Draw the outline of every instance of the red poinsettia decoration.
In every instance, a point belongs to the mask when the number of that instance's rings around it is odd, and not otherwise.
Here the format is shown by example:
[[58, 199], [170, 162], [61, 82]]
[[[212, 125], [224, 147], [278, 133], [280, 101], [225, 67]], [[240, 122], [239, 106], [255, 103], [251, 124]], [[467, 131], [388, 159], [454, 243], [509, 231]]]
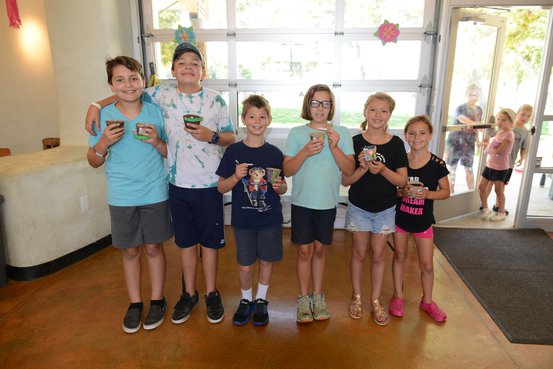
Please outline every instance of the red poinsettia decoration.
[[15, 28], [19, 28], [21, 24], [21, 21], [19, 17], [19, 12], [16, 0], [6, 0], [7, 16], [8, 14], [9, 22], [9, 26]]
[[387, 43], [392, 42], [397, 43], [397, 39], [400, 33], [399, 28], [399, 24], [390, 23], [388, 20], [385, 20], [383, 24], [380, 25], [378, 29], [373, 35], [377, 37], [381, 40], [383, 45]]

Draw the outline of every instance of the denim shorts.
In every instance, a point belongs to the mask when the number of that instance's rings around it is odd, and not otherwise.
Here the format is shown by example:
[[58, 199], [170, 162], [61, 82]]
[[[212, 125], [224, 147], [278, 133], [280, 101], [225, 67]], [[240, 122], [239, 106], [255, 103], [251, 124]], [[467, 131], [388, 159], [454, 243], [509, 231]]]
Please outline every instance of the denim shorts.
[[389, 208], [380, 212], [373, 213], [364, 210], [350, 203], [349, 202], [346, 213], [345, 228], [351, 232], [370, 232], [376, 234], [389, 234], [395, 232], [395, 206]]
[[248, 266], [254, 264], [258, 259], [267, 262], [273, 262], [280, 261], [283, 256], [282, 225], [279, 223], [275, 225], [271, 225], [261, 229], [255, 230], [245, 230], [233, 228], [236, 243], [237, 261], [240, 266]]

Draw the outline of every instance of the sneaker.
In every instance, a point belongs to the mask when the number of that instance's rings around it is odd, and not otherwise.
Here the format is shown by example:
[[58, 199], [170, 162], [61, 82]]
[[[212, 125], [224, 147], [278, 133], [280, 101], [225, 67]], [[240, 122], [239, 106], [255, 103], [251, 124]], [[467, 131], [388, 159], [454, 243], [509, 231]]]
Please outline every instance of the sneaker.
[[313, 321], [313, 317], [311, 309], [311, 299], [309, 295], [305, 296], [299, 296], [297, 299], [297, 323], [309, 323]]
[[397, 317], [403, 317], [404, 315], [404, 300], [396, 297], [394, 296], [391, 301], [389, 307], [389, 313], [394, 316]]
[[484, 220], [488, 220], [494, 214], [491, 210], [487, 208], [483, 208], [481, 211], [481, 219]]
[[[498, 206], [497, 205], [493, 205], [492, 209], [494, 212], [498, 212], [499, 210]], [[505, 209], [505, 211], [504, 209], [505, 215], [509, 215], [509, 211]]]
[[237, 309], [233, 317], [233, 324], [240, 326], [244, 325], [245, 324], [249, 321], [250, 316], [253, 309], [253, 303], [250, 301], [246, 299], [242, 299], [239, 304]]
[[389, 321], [389, 317], [385, 310], [382, 306], [379, 299], [374, 299], [376, 300], [371, 301], [371, 305], [373, 314], [373, 320], [377, 325], [381, 325], [382, 326], [387, 325]]
[[489, 220], [493, 222], [500, 221], [501, 221], [505, 220], [506, 216], [506, 213], [496, 213], [490, 217]]
[[447, 317], [445, 312], [438, 307], [437, 304], [433, 302], [429, 304], [427, 304], [421, 299], [419, 307], [420, 307], [420, 309], [424, 311], [437, 322], [445, 322]]
[[327, 305], [325, 299], [324, 293], [319, 294], [312, 294], [313, 315], [313, 319], [319, 321], [326, 320], [330, 318], [330, 313]]
[[163, 323], [165, 314], [167, 307], [167, 302], [164, 297], [162, 305], [156, 304], [151, 304], [147, 315], [144, 321], [144, 330], [152, 330], [156, 328]]
[[194, 295], [190, 296], [191, 295], [186, 292], [181, 296], [179, 300], [176, 304], [173, 311], [171, 321], [175, 324], [181, 324], [185, 322], [190, 318], [191, 312], [194, 307], [198, 302], [198, 292], [196, 291]]
[[267, 325], [269, 321], [269, 317], [267, 305], [268, 305], [268, 301], [260, 298], [255, 301], [253, 317], [253, 324], [257, 326], [260, 326]]
[[136, 333], [140, 329], [141, 323], [142, 310], [143, 308], [141, 303], [140, 306], [134, 306], [131, 304], [128, 309], [125, 315], [123, 323], [123, 328], [124, 332], [129, 333]]
[[207, 295], [205, 297], [206, 306], [207, 310], [207, 318], [209, 322], [214, 324], [222, 321], [224, 317], [224, 310], [221, 299], [221, 296], [218, 290], [216, 290], [211, 292]]

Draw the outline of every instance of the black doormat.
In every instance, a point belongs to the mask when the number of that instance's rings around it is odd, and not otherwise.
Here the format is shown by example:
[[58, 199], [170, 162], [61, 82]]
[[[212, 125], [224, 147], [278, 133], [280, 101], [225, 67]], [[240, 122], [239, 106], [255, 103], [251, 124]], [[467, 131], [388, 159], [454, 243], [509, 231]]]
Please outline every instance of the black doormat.
[[507, 337], [511, 343], [544, 344], [553, 345], [553, 241], [542, 229], [499, 230], [446, 228], [435, 227], [435, 243], [468, 287]]

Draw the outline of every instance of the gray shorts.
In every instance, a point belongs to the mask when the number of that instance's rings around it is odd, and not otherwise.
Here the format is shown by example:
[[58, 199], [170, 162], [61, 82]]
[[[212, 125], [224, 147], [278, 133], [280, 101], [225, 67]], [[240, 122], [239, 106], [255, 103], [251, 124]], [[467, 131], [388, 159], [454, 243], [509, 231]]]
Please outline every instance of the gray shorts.
[[169, 239], [173, 236], [173, 230], [170, 215], [170, 209], [168, 201], [140, 206], [109, 206], [111, 218], [112, 244], [119, 249], [124, 249], [139, 246], [143, 244], [155, 244], [163, 242]]
[[246, 230], [233, 228], [234, 232], [237, 254], [238, 265], [245, 266], [253, 265], [257, 259], [267, 262], [275, 262], [281, 260], [283, 256], [282, 229], [281, 223], [257, 230]]

